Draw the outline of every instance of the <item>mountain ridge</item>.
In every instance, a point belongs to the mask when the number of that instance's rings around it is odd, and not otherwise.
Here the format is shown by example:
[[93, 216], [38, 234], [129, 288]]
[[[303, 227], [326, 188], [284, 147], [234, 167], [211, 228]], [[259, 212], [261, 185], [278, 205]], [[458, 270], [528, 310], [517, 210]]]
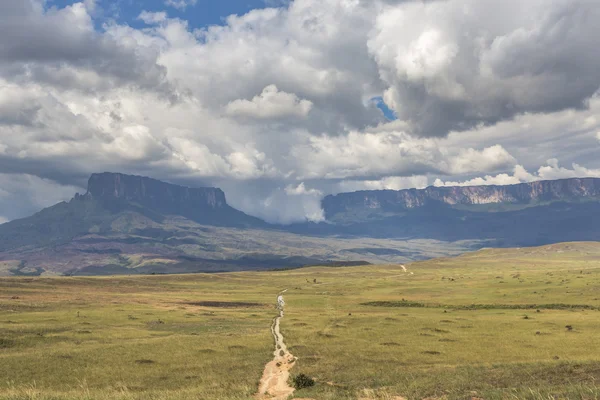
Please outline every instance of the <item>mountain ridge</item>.
[[320, 223], [306, 222], [286, 226], [269, 224], [258, 218], [250, 216], [228, 205], [223, 191], [218, 188], [190, 188], [140, 176], [112, 173], [100, 173], [91, 175], [86, 193], [44, 209], [34, 215], [0, 225], [0, 274], [67, 274], [212, 272], [234, 270], [294, 267], [309, 264], [349, 262], [401, 263], [424, 258], [454, 254], [483, 247], [531, 246], [567, 241], [600, 240], [600, 178], [578, 178], [505, 186], [497, 185], [470, 187], [434, 187], [396, 191], [364, 191], [340, 194], [323, 199], [329, 221]]
[[452, 186], [432, 186], [422, 189], [382, 190], [370, 190], [342, 193], [327, 196], [322, 200], [322, 204], [326, 219], [335, 219], [336, 215], [350, 211], [364, 209], [371, 210], [394, 211], [408, 210], [426, 206], [432, 202], [438, 202], [452, 206], [477, 206], [495, 204], [525, 205], [534, 203], [560, 201], [579, 199], [589, 199], [600, 200], [600, 178], [586, 177], [588, 178], [571, 178], [556, 180], [548, 180], [508, 185]]

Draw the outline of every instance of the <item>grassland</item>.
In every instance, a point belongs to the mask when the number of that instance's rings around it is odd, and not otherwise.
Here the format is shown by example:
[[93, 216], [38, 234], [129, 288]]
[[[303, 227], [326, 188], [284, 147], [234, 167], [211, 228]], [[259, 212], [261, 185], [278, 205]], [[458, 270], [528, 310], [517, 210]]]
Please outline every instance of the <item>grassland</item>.
[[398, 265], [339, 268], [308, 268], [288, 271], [166, 276], [102, 277], [0, 277], [0, 399], [252, 399], [265, 363], [272, 358], [271, 319], [277, 314], [274, 306], [276, 294], [285, 288], [286, 314], [280, 325], [287, 344], [298, 360], [291, 374], [304, 373], [317, 379], [317, 386], [295, 392], [298, 398], [327, 399], [389, 399], [396, 395], [408, 398], [487, 399], [600, 399], [600, 244], [596, 243], [571, 243], [528, 249], [483, 250], [455, 258], [446, 258], [410, 264], [406, 273]]

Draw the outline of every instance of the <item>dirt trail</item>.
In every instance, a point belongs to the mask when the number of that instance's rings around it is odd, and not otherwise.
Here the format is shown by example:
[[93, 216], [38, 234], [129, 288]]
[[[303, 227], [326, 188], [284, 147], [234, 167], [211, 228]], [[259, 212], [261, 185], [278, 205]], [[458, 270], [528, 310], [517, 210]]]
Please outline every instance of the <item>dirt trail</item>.
[[296, 359], [288, 350], [284, 342], [284, 338], [280, 331], [280, 321], [284, 314], [284, 305], [283, 294], [287, 289], [279, 293], [277, 300], [277, 307], [280, 314], [273, 320], [271, 331], [275, 341], [274, 359], [266, 364], [259, 386], [259, 390], [256, 399], [285, 400], [294, 393], [294, 388], [288, 385], [289, 371], [294, 366]]

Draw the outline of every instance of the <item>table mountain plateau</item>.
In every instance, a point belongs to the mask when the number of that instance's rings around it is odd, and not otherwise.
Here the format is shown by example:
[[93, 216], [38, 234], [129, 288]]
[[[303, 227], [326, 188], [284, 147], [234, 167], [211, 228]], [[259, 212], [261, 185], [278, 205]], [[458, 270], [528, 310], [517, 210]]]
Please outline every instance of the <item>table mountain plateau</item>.
[[600, 178], [578, 178], [503, 186], [433, 187], [395, 191], [364, 191], [325, 197], [322, 203], [327, 220], [320, 223], [304, 222], [286, 226], [269, 224], [229, 206], [224, 193], [219, 188], [190, 188], [143, 177], [112, 173], [101, 173], [90, 176], [86, 193], [43, 210], [32, 216], [0, 225], [0, 274], [40, 275], [49, 274], [167, 273], [277, 268], [329, 263], [402, 262], [436, 256], [450, 255], [485, 246], [525, 246], [568, 241], [600, 239]]

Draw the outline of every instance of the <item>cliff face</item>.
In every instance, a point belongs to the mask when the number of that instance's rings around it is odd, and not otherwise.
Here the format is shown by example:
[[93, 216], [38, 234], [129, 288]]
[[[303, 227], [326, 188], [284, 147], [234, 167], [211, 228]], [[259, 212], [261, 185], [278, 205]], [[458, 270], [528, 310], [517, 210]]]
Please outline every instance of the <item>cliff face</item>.
[[101, 173], [92, 175], [88, 182], [88, 191], [87, 195], [94, 199], [107, 201], [118, 200], [133, 202], [157, 210], [177, 214], [183, 209], [192, 208], [208, 210], [222, 209], [227, 206], [224, 192], [217, 188], [191, 188], [170, 184], [146, 177], [127, 175], [116, 173]]
[[148, 215], [158, 214], [163, 216], [174, 215], [181, 216], [203, 224], [219, 226], [252, 227], [267, 226], [262, 220], [249, 216], [242, 212], [231, 207], [227, 204], [224, 192], [218, 188], [205, 187], [199, 188], [192, 188], [176, 185], [145, 177], [128, 175], [117, 173], [99, 173], [91, 176], [88, 182], [88, 190], [85, 195], [75, 197], [81, 200], [92, 200], [113, 213], [128, 210], [142, 211]]
[[375, 191], [364, 191], [327, 196], [322, 202], [326, 217], [330, 218], [337, 214], [351, 211], [366, 210], [397, 211], [422, 207], [432, 202], [439, 202], [450, 205], [512, 204], [529, 204], [543, 202], [594, 199], [600, 200], [600, 178], [575, 178], [551, 181], [541, 181], [514, 185], [500, 186], [440, 187], [429, 187], [421, 190], [413, 189], [394, 191], [389, 190]]

